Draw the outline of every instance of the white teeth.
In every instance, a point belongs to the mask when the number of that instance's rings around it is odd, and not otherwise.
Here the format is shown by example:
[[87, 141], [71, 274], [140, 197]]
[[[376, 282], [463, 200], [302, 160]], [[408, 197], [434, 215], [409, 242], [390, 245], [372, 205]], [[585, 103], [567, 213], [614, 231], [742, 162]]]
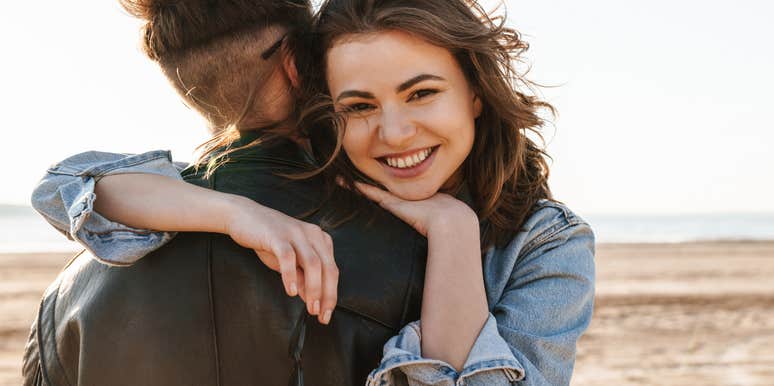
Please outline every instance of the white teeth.
[[409, 168], [414, 166], [422, 162], [432, 153], [432, 149], [426, 149], [411, 155], [400, 158], [394, 158], [390, 157], [386, 158], [386, 162], [389, 166], [399, 168]]

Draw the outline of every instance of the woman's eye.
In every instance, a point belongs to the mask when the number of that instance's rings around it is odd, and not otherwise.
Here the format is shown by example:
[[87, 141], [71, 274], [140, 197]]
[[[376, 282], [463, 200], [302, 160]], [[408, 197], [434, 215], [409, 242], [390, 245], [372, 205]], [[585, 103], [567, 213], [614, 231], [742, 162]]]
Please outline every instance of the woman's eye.
[[347, 106], [347, 110], [353, 112], [364, 112], [369, 110], [373, 108], [373, 105], [366, 103], [356, 103], [351, 105]]
[[420, 89], [415, 92], [410, 96], [409, 100], [416, 100], [424, 98], [435, 94], [438, 93], [438, 90], [432, 89]]

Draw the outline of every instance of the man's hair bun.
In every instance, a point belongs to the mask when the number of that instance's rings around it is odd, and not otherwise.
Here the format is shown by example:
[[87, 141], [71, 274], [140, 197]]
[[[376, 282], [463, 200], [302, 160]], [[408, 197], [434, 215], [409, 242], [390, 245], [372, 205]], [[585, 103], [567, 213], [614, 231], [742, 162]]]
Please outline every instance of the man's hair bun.
[[146, 21], [142, 31], [142, 49], [151, 59], [160, 60], [168, 55], [206, 43], [220, 36], [251, 28], [259, 29], [276, 24], [291, 27], [299, 25], [309, 25], [311, 18], [311, 6], [309, 0], [119, 0], [122, 7], [133, 16]]

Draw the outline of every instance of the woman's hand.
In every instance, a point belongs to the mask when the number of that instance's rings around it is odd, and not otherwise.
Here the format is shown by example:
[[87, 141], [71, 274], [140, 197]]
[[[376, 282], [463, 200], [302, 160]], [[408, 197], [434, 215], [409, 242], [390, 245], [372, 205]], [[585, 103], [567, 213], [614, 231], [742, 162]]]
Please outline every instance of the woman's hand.
[[367, 197], [395, 215], [427, 238], [433, 231], [442, 229], [447, 230], [458, 225], [467, 225], [475, 223], [478, 230], [478, 219], [476, 213], [466, 204], [450, 195], [443, 193], [438, 193], [424, 200], [412, 201], [402, 199], [389, 192], [365, 183], [355, 182], [356, 188]]
[[307, 305], [307, 309], [310, 314], [316, 315], [321, 323], [328, 324], [337, 301], [337, 291], [339, 272], [333, 256], [333, 243], [331, 237], [318, 226], [301, 221], [273, 209], [265, 207], [247, 198], [235, 196], [226, 221], [225, 232], [241, 246], [255, 250], [260, 260], [269, 268], [280, 273], [287, 294], [291, 296], [300, 295]]

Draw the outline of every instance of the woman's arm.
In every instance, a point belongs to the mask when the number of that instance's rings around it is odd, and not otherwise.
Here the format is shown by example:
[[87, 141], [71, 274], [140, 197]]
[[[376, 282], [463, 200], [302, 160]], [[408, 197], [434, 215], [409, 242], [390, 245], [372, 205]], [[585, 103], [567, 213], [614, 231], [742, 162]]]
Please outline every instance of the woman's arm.
[[[182, 181], [166, 152], [166, 158], [152, 152], [137, 156], [91, 152], [72, 157], [51, 168], [33, 194], [33, 205], [49, 220], [56, 228], [69, 219], [72, 237], [87, 245], [105, 245], [112, 250], [120, 250], [127, 246], [121, 237], [109, 237], [107, 242], [101, 242], [106, 229], [103, 225], [95, 232], [89, 232], [89, 216], [122, 227], [119, 232], [128, 233], [146, 243], [154, 233], [148, 230], [214, 232], [228, 234], [240, 245], [254, 249], [263, 263], [281, 274], [286, 291], [291, 297], [301, 293], [311, 314], [317, 315], [320, 322], [327, 324], [336, 303], [338, 273], [333, 256], [331, 237], [317, 226], [303, 222], [243, 197], [207, 189]], [[82, 208], [92, 205], [95, 212]], [[165, 242], [155, 242], [156, 249]]]
[[168, 231], [195, 231], [228, 234], [229, 215], [233, 214], [239, 203], [239, 196], [209, 190], [177, 179], [155, 174], [118, 174], [105, 176], [96, 181], [94, 192], [96, 196], [94, 210], [110, 220], [137, 228]]
[[181, 180], [180, 172], [181, 168], [172, 162], [170, 152], [158, 150], [134, 155], [92, 151], [77, 154], [67, 158], [51, 166], [33, 190], [31, 200], [32, 206], [53, 226], [72, 240], [78, 242], [104, 263], [112, 265], [123, 266], [130, 265], [142, 257], [170, 241], [175, 236], [174, 232], [165, 232], [134, 228], [125, 224], [114, 222], [94, 211], [96, 181], [105, 176], [127, 173], [151, 173]]
[[477, 216], [466, 204], [446, 194], [439, 193], [428, 199], [419, 201], [405, 201], [371, 185], [357, 184], [361, 192], [414, 227], [417, 231], [428, 239], [428, 253], [421, 314], [421, 353], [423, 358], [439, 360], [449, 364], [457, 371], [461, 371], [477, 338], [489, 315], [480, 254], [479, 227]]
[[441, 360], [453, 366], [458, 372], [462, 370], [466, 360], [489, 314], [484, 283], [480, 252], [479, 223], [475, 213], [463, 203], [448, 195], [440, 204], [445, 208], [434, 215], [428, 228], [428, 254], [421, 314], [421, 345], [423, 357]]
[[[477, 324], [478, 306], [484, 304], [476, 294], [483, 276], [480, 266], [463, 256], [476, 256], [466, 250], [473, 243], [465, 241], [470, 230], [465, 230], [467, 219], [453, 216], [444, 221], [432, 220], [443, 217], [442, 213], [455, 205], [452, 201], [434, 207], [433, 203], [442, 203], [438, 195], [424, 201], [404, 201], [376, 188], [360, 184], [357, 188], [367, 196], [428, 236], [429, 252], [421, 321], [412, 322], [386, 343], [380, 366], [369, 374], [368, 386], [399, 383], [400, 377], [407, 377], [412, 385], [439, 384], [464, 384], [509, 385], [516, 383], [534, 386], [569, 384], [573, 368], [577, 341], [588, 326], [592, 316], [594, 293], [594, 236], [588, 224], [561, 205], [547, 204], [531, 216], [524, 229], [530, 229], [517, 235], [505, 249], [490, 249], [486, 256], [491, 306], [486, 308], [483, 326]], [[453, 233], [431, 233], [433, 229], [454, 229]], [[455, 364], [462, 352], [466, 354], [461, 366]], [[468, 333], [477, 332], [471, 344]], [[438, 318], [432, 326], [426, 318]]]
[[168, 177], [151, 174], [122, 174], [103, 177], [96, 184], [95, 210], [109, 218], [133, 227], [171, 231], [195, 231], [228, 234], [240, 245], [253, 249], [264, 264], [281, 274], [288, 294], [295, 297], [299, 291], [299, 282], [304, 284], [301, 290], [309, 312], [317, 316], [321, 322], [327, 325], [336, 302], [337, 276], [330, 236], [315, 225], [309, 224], [257, 203], [245, 197], [211, 190]]

